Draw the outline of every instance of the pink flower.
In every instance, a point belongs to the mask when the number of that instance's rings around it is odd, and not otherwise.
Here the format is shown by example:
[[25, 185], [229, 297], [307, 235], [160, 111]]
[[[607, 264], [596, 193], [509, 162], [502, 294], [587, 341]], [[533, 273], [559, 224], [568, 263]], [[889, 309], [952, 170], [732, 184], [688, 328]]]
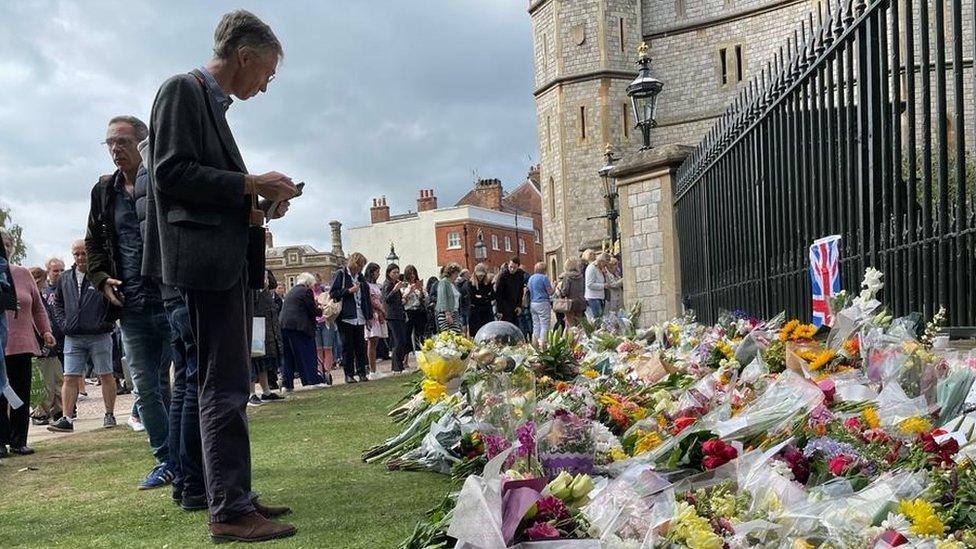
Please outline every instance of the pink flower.
[[737, 450], [732, 446], [716, 438], [704, 442], [702, 446], [702, 451], [705, 456], [702, 462], [705, 469], [713, 469], [736, 458], [738, 454]]
[[559, 521], [569, 517], [569, 512], [564, 502], [554, 496], [545, 496], [538, 500], [537, 504], [537, 516], [543, 519]]
[[844, 425], [848, 430], [856, 432], [861, 429], [861, 423], [856, 417], [852, 417], [845, 420]]
[[828, 462], [828, 468], [830, 472], [836, 476], [841, 476], [844, 472], [853, 462], [852, 458], [843, 454], [840, 454], [833, 458]]
[[537, 522], [524, 531], [529, 540], [539, 540], [558, 539], [560, 535], [557, 529], [547, 522]]
[[679, 417], [674, 420], [673, 428], [672, 430], [674, 434], [678, 434], [696, 421], [696, 418], [690, 417], [684, 416], [686, 417]]

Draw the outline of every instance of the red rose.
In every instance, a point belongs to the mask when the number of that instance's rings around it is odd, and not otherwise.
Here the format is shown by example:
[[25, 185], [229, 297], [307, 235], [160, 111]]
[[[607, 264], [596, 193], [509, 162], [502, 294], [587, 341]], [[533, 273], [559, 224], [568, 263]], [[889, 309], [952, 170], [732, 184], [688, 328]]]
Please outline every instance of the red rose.
[[708, 470], [716, 468], [722, 465], [728, 461], [718, 456], [708, 456], [703, 459], [702, 463], [705, 469]]
[[831, 473], [836, 476], [842, 475], [849, 465], [853, 462], [852, 458], [842, 454], [831, 459], [828, 463], [828, 468]]
[[890, 546], [897, 546], [906, 544], [908, 542], [907, 538], [898, 532], [891, 529], [889, 529], [884, 531], [880, 537], [880, 540], [885, 542]]
[[725, 445], [725, 443], [717, 438], [708, 440], [703, 443], [702, 448], [703, 453], [710, 455], [716, 455], [721, 454], [721, 450]]
[[696, 418], [684, 416], [674, 419], [673, 429], [674, 435], [679, 433], [691, 425], [696, 422]]
[[730, 445], [725, 445], [721, 452], [721, 456], [728, 461], [736, 458], [738, 455], [736, 448]]
[[855, 431], [859, 431], [861, 428], [861, 423], [856, 417], [852, 417], [845, 420], [844, 425], [848, 430]]

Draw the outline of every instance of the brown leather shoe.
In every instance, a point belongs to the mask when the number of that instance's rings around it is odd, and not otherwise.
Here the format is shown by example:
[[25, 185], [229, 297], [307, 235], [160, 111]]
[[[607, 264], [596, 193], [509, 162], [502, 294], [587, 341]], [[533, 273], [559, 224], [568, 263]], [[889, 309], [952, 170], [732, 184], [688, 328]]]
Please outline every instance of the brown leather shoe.
[[209, 525], [212, 542], [219, 543], [232, 541], [249, 542], [257, 542], [289, 537], [296, 533], [296, 528], [292, 525], [271, 521], [255, 511], [227, 522], [213, 523]]
[[291, 508], [284, 506], [264, 506], [258, 502], [257, 497], [251, 502], [256, 511], [264, 517], [270, 519], [285, 515], [291, 512]]

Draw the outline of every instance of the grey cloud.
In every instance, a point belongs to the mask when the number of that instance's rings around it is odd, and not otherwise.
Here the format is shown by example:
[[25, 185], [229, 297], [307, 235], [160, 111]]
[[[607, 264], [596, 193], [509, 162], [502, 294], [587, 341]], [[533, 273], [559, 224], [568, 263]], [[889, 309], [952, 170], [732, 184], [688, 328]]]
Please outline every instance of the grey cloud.
[[[413, 207], [418, 188], [436, 188], [443, 204], [453, 202], [472, 185], [472, 171], [483, 177], [498, 177], [510, 185], [519, 182], [538, 154], [532, 88], [531, 29], [525, 3], [516, 0], [215, 2], [172, 1], [3, 2], [0, 14], [0, 128], [0, 202], [11, 205], [31, 244], [31, 262], [55, 252], [63, 254], [83, 223], [88, 192], [98, 175], [112, 169], [107, 153], [99, 146], [108, 117], [127, 112], [147, 119], [156, 88], [166, 77], [202, 63], [209, 55], [213, 28], [221, 13], [241, 6], [255, 12], [275, 28], [284, 45], [286, 58], [267, 95], [233, 105], [228, 116], [251, 172], [278, 170], [308, 182], [306, 195], [297, 201], [288, 217], [273, 224], [277, 242], [309, 242], [321, 248], [328, 245], [327, 221], [336, 217], [350, 227], [367, 222], [369, 198], [385, 194], [395, 211]], [[64, 212], [48, 220], [43, 212]]]

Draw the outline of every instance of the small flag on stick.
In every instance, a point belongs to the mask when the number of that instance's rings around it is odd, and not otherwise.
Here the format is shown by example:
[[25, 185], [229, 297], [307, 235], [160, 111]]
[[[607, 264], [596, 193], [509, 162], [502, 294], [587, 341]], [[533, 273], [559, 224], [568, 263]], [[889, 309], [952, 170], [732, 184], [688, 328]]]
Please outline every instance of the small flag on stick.
[[829, 298], [840, 292], [841, 286], [839, 267], [839, 245], [840, 235], [832, 235], [815, 240], [810, 247], [809, 255], [810, 261], [810, 272], [812, 288], [812, 298], [813, 324], [818, 327], [825, 325], [831, 325], [832, 321], [829, 304]]

